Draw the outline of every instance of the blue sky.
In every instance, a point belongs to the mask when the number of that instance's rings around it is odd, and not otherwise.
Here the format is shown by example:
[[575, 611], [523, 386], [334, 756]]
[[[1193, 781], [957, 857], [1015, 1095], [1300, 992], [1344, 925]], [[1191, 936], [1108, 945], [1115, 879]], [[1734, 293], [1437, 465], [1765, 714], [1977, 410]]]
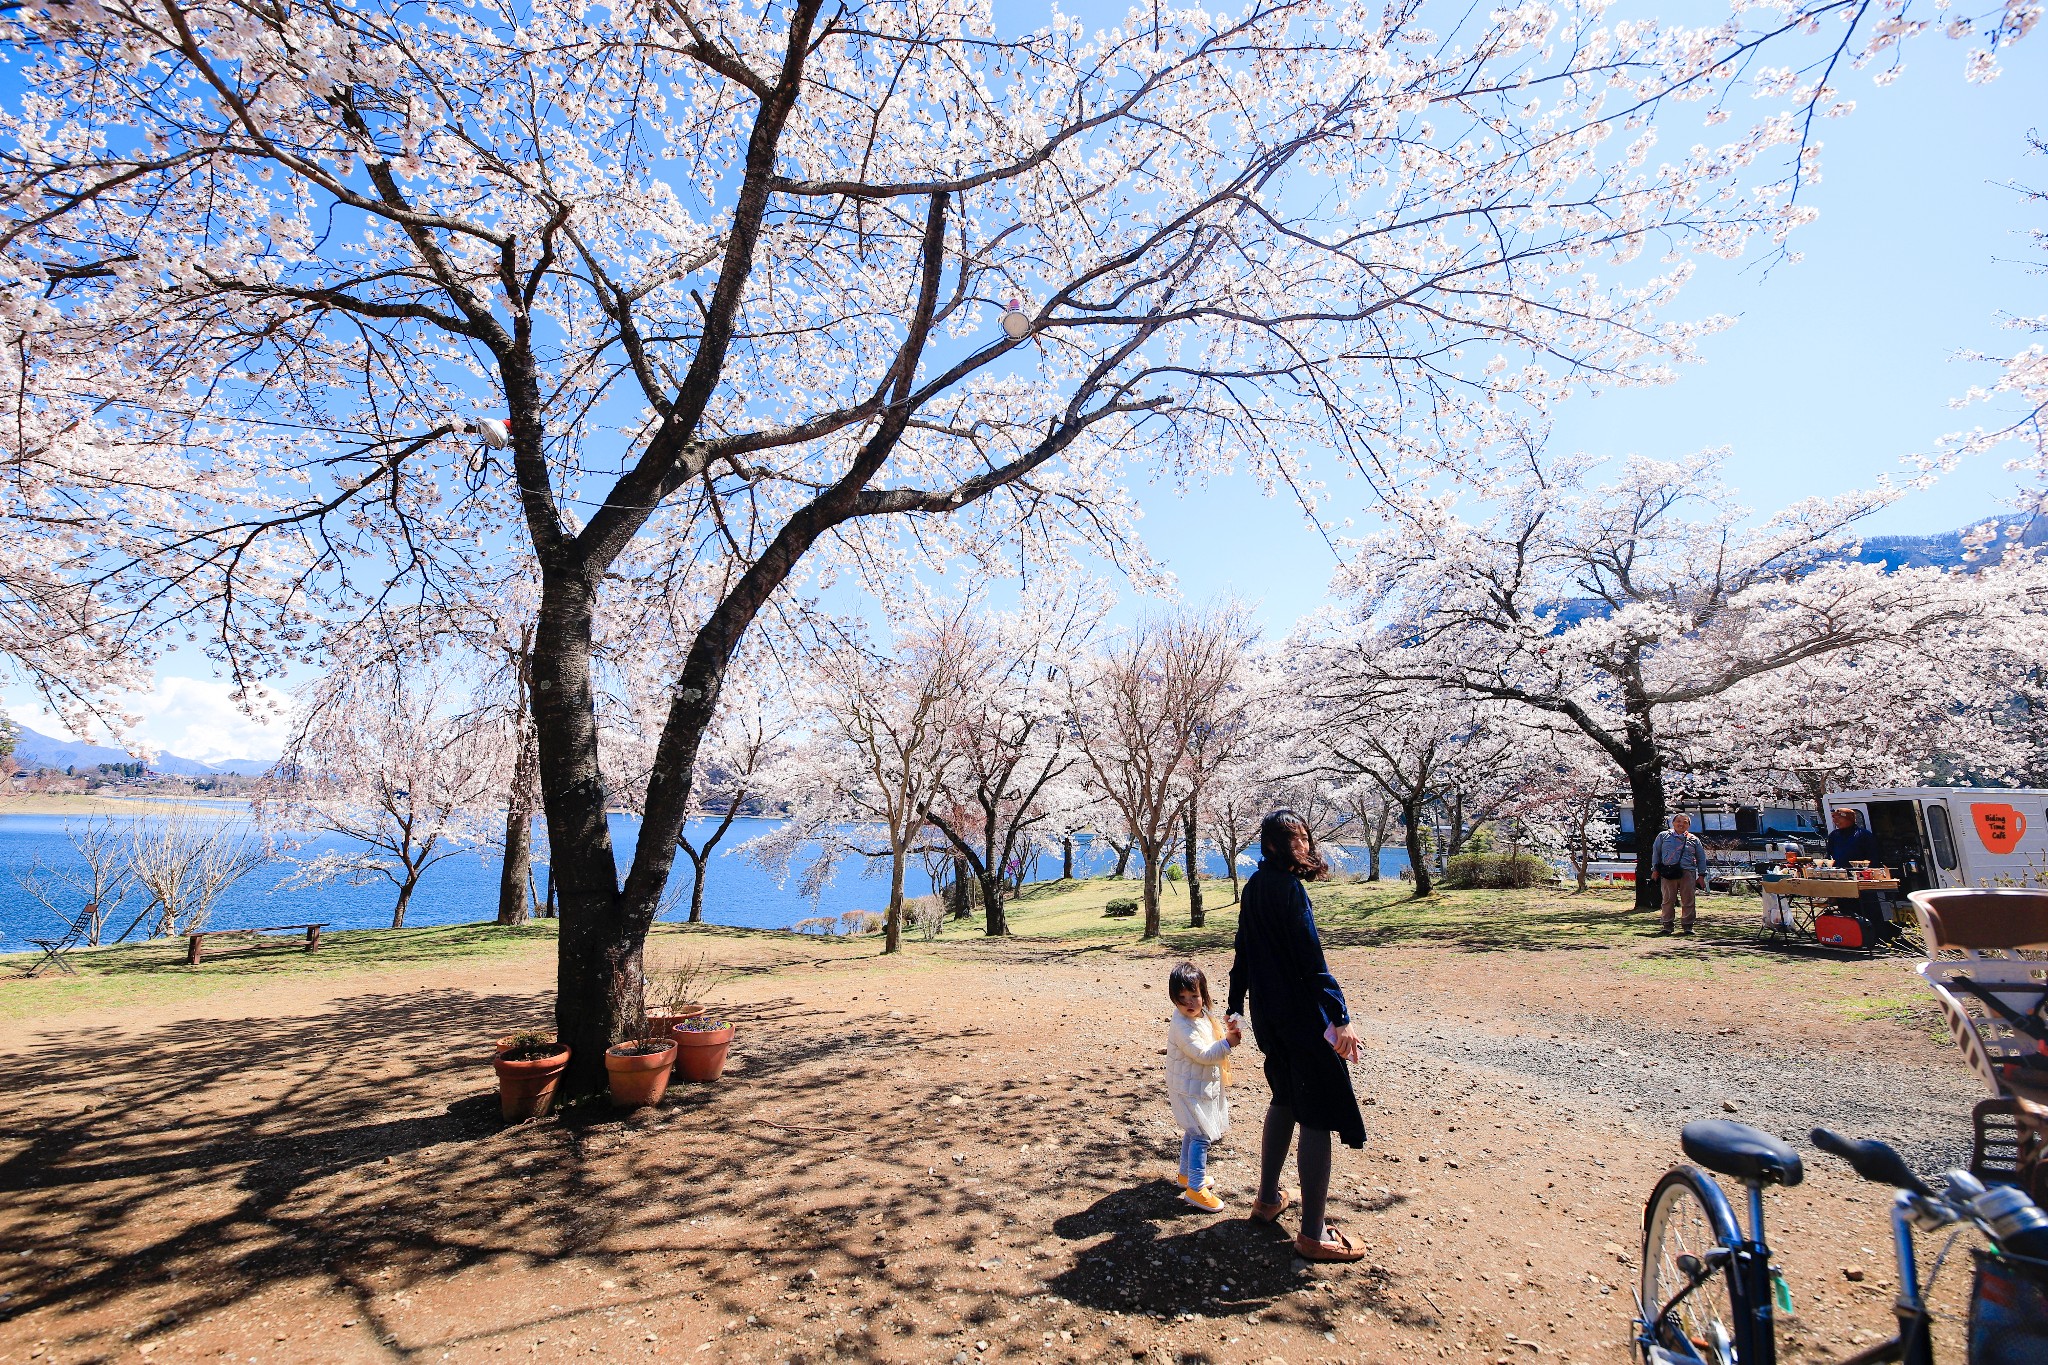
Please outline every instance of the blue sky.
[[[1559, 413], [1551, 449], [1668, 458], [1728, 446], [1727, 477], [1747, 505], [1767, 514], [1801, 498], [1867, 484], [1953, 430], [1997, 423], [1988, 407], [1957, 413], [1947, 405], [1988, 372], [1953, 359], [1959, 351], [2015, 352], [2022, 341], [1995, 325], [2000, 313], [2048, 314], [2048, 278], [2026, 272], [2026, 230], [2039, 226], [2010, 182], [2048, 187], [2048, 157], [2028, 154], [2027, 130], [2048, 134], [2048, 43], [2026, 42], [2003, 56], [2004, 76], [1985, 87], [1963, 81], [1961, 46], [1937, 41], [1912, 47], [1907, 74], [1886, 90], [1852, 79], [1856, 114], [1824, 124], [1823, 179], [1804, 197], [1821, 215], [1792, 238], [1804, 260], [1764, 272], [1758, 263], [1705, 261], [1676, 310], [1685, 317], [1725, 313], [1741, 321], [1703, 344], [1703, 363], [1685, 369], [1673, 385], [1576, 400]], [[1280, 632], [1321, 601], [1334, 558], [1290, 504], [1263, 501], [1253, 481], [1236, 477], [1180, 499], [1167, 487], [1147, 492], [1144, 534], [1191, 599], [1232, 591], [1258, 604], [1269, 631]], [[1965, 466], [1931, 489], [1911, 494], [1868, 523], [1873, 534], [1946, 531], [1996, 513], [2015, 480], [1995, 455]], [[1338, 518], [1361, 510], [1362, 489], [1335, 481], [1328, 515]]]
[[[1755, 262], [1705, 262], [1678, 309], [1688, 317], [1722, 312], [1741, 318], [1736, 328], [1706, 341], [1703, 360], [1668, 386], [1576, 401], [1559, 413], [1553, 449], [1672, 457], [1715, 446], [1728, 446], [1727, 478], [1758, 511], [1869, 482], [1951, 430], [1994, 418], [1989, 411], [1957, 413], [1946, 405], [1985, 373], [1953, 359], [1958, 350], [2012, 351], [2020, 340], [1995, 326], [1999, 312], [2048, 314], [2048, 279], [2026, 272], [2028, 209], [2009, 182], [2048, 186], [2048, 158], [2027, 155], [2026, 131], [2048, 128], [2048, 40], [2038, 36], [2003, 55], [2004, 76], [1986, 87], [1962, 81], [1962, 45], [1923, 40], [1911, 49], [1905, 78], [1881, 91], [1859, 75], [1848, 83], [1858, 112], [1824, 125], [1824, 179], [1807, 193], [1820, 219], [1794, 236], [1804, 260], [1765, 272]], [[1143, 490], [1144, 536], [1191, 600], [1231, 591], [1255, 604], [1270, 633], [1278, 634], [1320, 602], [1335, 560], [1290, 503], [1266, 501], [1249, 478], [1228, 478], [1182, 496], [1164, 484]], [[240, 716], [198, 656], [172, 655], [153, 694], [132, 700], [141, 739], [193, 758], [268, 756], [276, 751], [276, 732]], [[1993, 513], [2013, 482], [1993, 456], [1905, 499], [1871, 523], [1873, 532], [1945, 531]], [[19, 688], [0, 693], [15, 718], [54, 732], [60, 728]], [[1363, 488], [1339, 480], [1324, 514], [1334, 522], [1362, 510]]]

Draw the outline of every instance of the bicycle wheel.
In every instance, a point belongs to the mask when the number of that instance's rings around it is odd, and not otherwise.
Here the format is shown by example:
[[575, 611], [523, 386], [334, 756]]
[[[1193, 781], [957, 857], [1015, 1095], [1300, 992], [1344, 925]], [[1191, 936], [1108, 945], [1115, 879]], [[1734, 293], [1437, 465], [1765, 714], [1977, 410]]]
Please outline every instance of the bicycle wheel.
[[1655, 1188], [1646, 1209], [1641, 1267], [1641, 1310], [1651, 1322], [1650, 1341], [1682, 1360], [1698, 1359], [1708, 1365], [1746, 1365], [1746, 1293], [1736, 1275], [1732, 1255], [1665, 1317], [1661, 1311], [1690, 1281], [1677, 1262], [1684, 1255], [1706, 1262], [1714, 1251], [1737, 1246], [1740, 1237], [1725, 1199], [1711, 1178], [1689, 1167], [1669, 1171]]

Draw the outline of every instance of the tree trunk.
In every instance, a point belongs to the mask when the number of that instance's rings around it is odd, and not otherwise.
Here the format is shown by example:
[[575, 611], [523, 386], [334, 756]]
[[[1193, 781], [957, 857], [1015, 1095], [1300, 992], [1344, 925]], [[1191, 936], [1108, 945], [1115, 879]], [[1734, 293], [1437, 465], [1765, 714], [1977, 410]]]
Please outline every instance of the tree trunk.
[[1008, 935], [1008, 930], [1003, 879], [998, 870], [985, 867], [978, 880], [984, 911], [986, 936], [1000, 937]]
[[1073, 841], [1070, 835], [1062, 838], [1062, 880], [1069, 881], [1074, 880], [1073, 863]]
[[1657, 834], [1664, 829], [1667, 801], [1661, 763], [1652, 754], [1648, 762], [1630, 765], [1627, 773], [1634, 818], [1636, 850], [1636, 909], [1660, 910], [1662, 893], [1657, 885], [1653, 863], [1653, 847]]
[[508, 926], [525, 924], [528, 912], [528, 885], [531, 874], [532, 852], [532, 808], [530, 803], [521, 803], [516, 796], [507, 812], [504, 861], [501, 869], [497, 923]]
[[1183, 854], [1189, 891], [1189, 921], [1192, 928], [1205, 927], [1205, 909], [1199, 877], [1199, 861], [1196, 817], [1191, 803], [1185, 817], [1184, 842]]
[[1143, 861], [1143, 884], [1142, 895], [1145, 924], [1141, 938], [1147, 940], [1157, 938], [1161, 931], [1160, 908], [1160, 888], [1162, 869], [1160, 855], [1162, 841], [1151, 843], [1140, 850]]
[[523, 925], [528, 917], [532, 856], [532, 822], [537, 800], [537, 754], [530, 722], [531, 669], [531, 627], [523, 627], [520, 646], [512, 658], [518, 697], [516, 729], [519, 748], [509, 789], [497, 919], [500, 925]]
[[1381, 868], [1382, 849], [1379, 842], [1371, 842], [1368, 847], [1368, 882], [1377, 882], [1382, 879]]
[[1445, 810], [1448, 833], [1445, 850], [1445, 860], [1458, 856], [1462, 852], [1465, 840], [1463, 795], [1461, 791], [1445, 804]]
[[968, 919], [971, 911], [968, 887], [975, 874], [965, 857], [956, 855], [952, 860], [952, 918], [958, 920]]
[[[534, 654], [534, 709], [543, 800], [550, 841], [551, 889], [560, 902], [556, 1036], [572, 1050], [562, 1084], [565, 1099], [596, 1093], [606, 1085], [605, 1049], [644, 1030], [642, 942], [654, 905], [631, 905], [621, 894], [598, 755], [598, 738], [590, 671], [594, 589], [580, 577], [544, 568], [543, 594]], [[673, 835], [662, 830], [654, 835], [672, 848]]]
[[688, 918], [687, 923], [701, 923], [705, 867], [709, 850], [699, 850], [686, 840], [678, 843], [691, 865], [693, 880]]
[[900, 952], [903, 911], [904, 870], [907, 855], [903, 847], [892, 847], [890, 896], [885, 919], [885, 943], [883, 951], [885, 955]]
[[1406, 849], [1413, 874], [1415, 899], [1421, 899], [1431, 894], [1432, 887], [1429, 867], [1422, 843], [1422, 801], [1403, 802], [1402, 815], [1405, 827]]
[[1232, 836], [1225, 835], [1219, 842], [1219, 851], [1224, 858], [1232, 889], [1232, 904], [1240, 903], [1241, 891], [1237, 859], [1243, 850], [1241, 846], [1228, 841]]
[[1111, 846], [1117, 851], [1117, 859], [1114, 870], [1114, 876], [1119, 879], [1123, 879], [1127, 874], [1128, 865], [1135, 843], [1119, 844], [1110, 839]]
[[677, 845], [693, 863], [693, 884], [688, 922], [694, 924], [701, 923], [704, 887], [709, 858], [730, 829], [744, 803], [752, 793], [743, 784], [732, 794], [720, 823], [700, 849], [694, 846], [688, 838], [678, 834]]
[[409, 869], [406, 878], [400, 885], [398, 898], [394, 910], [391, 928], [396, 929], [403, 929], [410, 899], [419, 878], [419, 871]]

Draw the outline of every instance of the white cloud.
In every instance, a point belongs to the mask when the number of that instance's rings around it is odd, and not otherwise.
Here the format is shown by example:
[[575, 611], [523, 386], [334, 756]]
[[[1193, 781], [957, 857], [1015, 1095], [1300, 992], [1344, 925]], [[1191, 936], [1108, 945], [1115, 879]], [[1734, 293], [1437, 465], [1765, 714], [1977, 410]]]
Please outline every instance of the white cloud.
[[[139, 719], [126, 738], [127, 744], [209, 763], [233, 759], [266, 759], [278, 757], [287, 734], [288, 697], [268, 689], [256, 689], [257, 715], [253, 718], [232, 700], [233, 686], [220, 680], [161, 676], [150, 692], [130, 694], [120, 699], [116, 708]], [[65, 736], [72, 734], [53, 713], [37, 705], [16, 703], [7, 708], [11, 717], [48, 735]], [[71, 736], [106, 744], [107, 735]]]

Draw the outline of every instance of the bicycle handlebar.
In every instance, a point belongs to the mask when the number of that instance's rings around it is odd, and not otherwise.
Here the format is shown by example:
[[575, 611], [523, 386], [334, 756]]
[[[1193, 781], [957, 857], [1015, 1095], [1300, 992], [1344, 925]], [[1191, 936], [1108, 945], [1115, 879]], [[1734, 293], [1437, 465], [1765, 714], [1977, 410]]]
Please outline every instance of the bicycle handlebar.
[[1876, 1139], [1858, 1141], [1849, 1139], [1824, 1128], [1814, 1128], [1809, 1137], [1818, 1149], [1846, 1160], [1860, 1177], [1868, 1181], [1906, 1190], [1923, 1197], [1933, 1197], [1933, 1192], [1889, 1145]]

